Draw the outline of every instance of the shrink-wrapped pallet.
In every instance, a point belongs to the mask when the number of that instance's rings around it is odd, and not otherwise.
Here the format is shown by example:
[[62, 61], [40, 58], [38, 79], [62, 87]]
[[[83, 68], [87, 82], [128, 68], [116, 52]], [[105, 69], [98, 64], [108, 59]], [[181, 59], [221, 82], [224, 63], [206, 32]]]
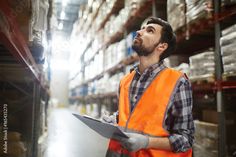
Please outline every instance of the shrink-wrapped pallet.
[[186, 0], [186, 15], [187, 23], [189, 23], [195, 20], [202, 18], [207, 18], [212, 17], [213, 4], [212, 0]]
[[190, 79], [196, 79], [200, 78], [204, 76], [210, 76], [214, 75], [215, 71], [214, 53], [211, 49], [210, 51], [206, 51], [196, 55], [192, 56], [189, 58], [190, 62]]
[[224, 71], [224, 74], [235, 74], [236, 72], [236, 25], [233, 25], [227, 28], [222, 31], [222, 36], [220, 40], [221, 48], [222, 59]]
[[[175, 32], [178, 28], [179, 28], [185, 25], [186, 21], [185, 9], [186, 5], [184, 0], [179, 0], [175, 1], [171, 0], [168, 0], [167, 3], [167, 15], [168, 21], [172, 27]], [[179, 20], [176, 20], [177, 19]]]
[[218, 156], [218, 125], [216, 124], [199, 121], [195, 120], [197, 121], [194, 121], [196, 129], [195, 132], [195, 142], [193, 146], [193, 151], [194, 157], [214, 157]]

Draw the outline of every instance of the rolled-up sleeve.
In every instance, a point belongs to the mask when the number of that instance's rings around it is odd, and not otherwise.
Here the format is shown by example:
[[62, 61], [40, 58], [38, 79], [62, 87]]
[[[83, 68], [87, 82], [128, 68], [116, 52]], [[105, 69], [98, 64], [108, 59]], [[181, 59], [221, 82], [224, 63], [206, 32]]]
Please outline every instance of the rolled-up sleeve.
[[194, 138], [194, 134], [195, 130], [192, 113], [193, 100], [192, 97], [192, 91], [190, 82], [186, 79], [185, 78], [181, 78], [177, 86], [175, 93], [172, 98], [170, 102], [170, 106], [167, 113], [167, 120], [166, 118], [165, 124], [167, 129], [170, 133], [169, 140], [172, 147], [173, 152], [184, 152], [191, 148], [193, 144]]

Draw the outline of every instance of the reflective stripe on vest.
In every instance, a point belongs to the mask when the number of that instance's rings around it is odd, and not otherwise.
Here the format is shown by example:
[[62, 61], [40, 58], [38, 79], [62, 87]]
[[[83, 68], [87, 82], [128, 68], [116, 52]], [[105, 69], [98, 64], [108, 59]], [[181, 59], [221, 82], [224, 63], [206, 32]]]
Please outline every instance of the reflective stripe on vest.
[[[118, 125], [126, 128], [130, 130], [133, 130], [156, 137], [168, 137], [169, 133], [163, 128], [164, 116], [172, 94], [179, 79], [183, 74], [177, 71], [172, 69], [166, 68], [159, 73], [150, 84], [146, 89], [141, 97], [138, 101], [135, 107], [131, 113], [131, 109], [129, 95], [130, 85], [136, 72], [134, 71], [124, 77], [121, 81], [120, 86], [119, 109], [119, 121]], [[132, 157], [192, 157], [192, 148], [183, 153], [174, 153], [170, 151], [167, 151], [155, 149], [142, 149], [134, 153], [131, 153], [126, 150], [115, 140], [111, 140], [109, 146], [110, 157], [112, 157], [112, 152], [122, 154], [128, 154]]]

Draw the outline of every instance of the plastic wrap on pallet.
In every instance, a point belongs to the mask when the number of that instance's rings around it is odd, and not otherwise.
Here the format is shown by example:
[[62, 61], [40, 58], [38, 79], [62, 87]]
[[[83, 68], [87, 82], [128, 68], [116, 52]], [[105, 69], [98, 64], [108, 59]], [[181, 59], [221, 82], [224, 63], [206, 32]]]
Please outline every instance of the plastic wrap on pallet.
[[231, 73], [236, 73], [236, 63], [232, 63], [230, 64], [224, 65], [224, 73], [230, 74]]
[[222, 31], [222, 36], [223, 36], [227, 35], [236, 31], [236, 24], [233, 25], [227, 28]]
[[199, 18], [205, 17], [203, 18], [208, 18], [212, 16], [212, 13], [211, 12], [213, 8], [213, 4], [212, 0], [196, 0], [192, 1], [190, 0], [186, 0], [186, 11], [187, 9], [186, 13], [187, 23], [188, 23]]
[[101, 79], [94, 81], [94, 83], [90, 83], [89, 88], [89, 95], [90, 93], [97, 94], [103, 93], [116, 92], [118, 89], [120, 80], [124, 75], [123, 71], [115, 74], [110, 77], [109, 74], [106, 73]]
[[236, 40], [235, 42], [229, 45], [221, 46], [221, 52], [222, 56], [230, 56], [234, 54], [235, 52], [236, 54]]
[[236, 38], [236, 34], [235, 29], [236, 31], [236, 25], [232, 25], [234, 26], [229, 27], [222, 31], [223, 36], [222, 36], [220, 40], [221, 46], [222, 61], [223, 61], [224, 74], [235, 74], [236, 72]]
[[222, 2], [222, 5], [229, 5], [236, 4], [236, 0], [222, 0], [221, 4]]
[[[175, 1], [171, 0], [168, 0], [167, 3], [167, 11], [168, 21], [171, 25], [174, 31], [175, 31], [179, 28], [185, 25], [186, 18], [185, 13], [185, 5], [186, 5], [184, 0]], [[179, 20], [176, 20], [177, 19]]]
[[197, 78], [203, 76], [209, 75], [213, 75], [215, 72], [214, 51], [207, 51], [193, 56], [192, 56], [189, 58], [190, 62], [190, 78]]
[[224, 56], [222, 57], [224, 72], [225, 74], [230, 73], [236, 73], [236, 52], [232, 53], [232, 55]]
[[222, 46], [231, 44], [235, 42], [236, 38], [236, 32], [235, 32], [228, 34], [222, 37], [221, 36], [220, 43]]
[[185, 63], [182, 63], [178, 66], [176, 67], [172, 67], [175, 69], [184, 73], [188, 76], [189, 76], [189, 73], [190, 69], [189, 64]]
[[228, 56], [224, 56], [222, 57], [223, 63], [224, 65], [228, 65], [234, 63], [236, 63], [236, 52], [234, 53], [233, 54]]
[[46, 30], [47, 28], [47, 15], [49, 7], [49, 4], [47, 0], [43, 1], [40, 1], [39, 6], [39, 10], [38, 15], [36, 19], [37, 19], [34, 24], [34, 29], [39, 30]]
[[196, 127], [195, 136], [195, 142], [193, 146], [193, 153], [195, 157], [213, 157], [218, 156], [218, 125], [216, 124], [204, 122], [196, 120], [197, 121], [194, 121]]
[[193, 146], [193, 151], [194, 157], [217, 157], [218, 155], [218, 151], [216, 150], [211, 150], [204, 148], [204, 146], [200, 143], [201, 144], [196, 144], [196, 142]]

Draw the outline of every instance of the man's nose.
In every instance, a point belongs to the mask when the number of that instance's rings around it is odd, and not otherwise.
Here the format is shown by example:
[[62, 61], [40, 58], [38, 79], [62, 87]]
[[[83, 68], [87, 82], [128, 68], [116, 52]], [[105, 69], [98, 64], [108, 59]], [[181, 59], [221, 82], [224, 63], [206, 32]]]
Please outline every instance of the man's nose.
[[139, 31], [136, 31], [137, 36], [141, 36], [142, 30], [137, 30]]

